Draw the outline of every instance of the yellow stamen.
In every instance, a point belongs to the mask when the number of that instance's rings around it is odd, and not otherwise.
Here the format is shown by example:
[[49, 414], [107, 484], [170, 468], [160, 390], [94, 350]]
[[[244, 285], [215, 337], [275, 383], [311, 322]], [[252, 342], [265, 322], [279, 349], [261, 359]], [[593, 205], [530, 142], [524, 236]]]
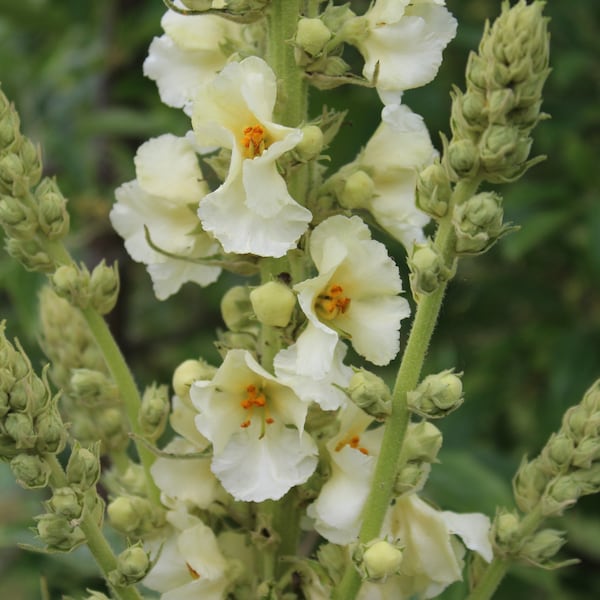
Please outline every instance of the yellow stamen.
[[261, 155], [267, 146], [266, 135], [266, 130], [259, 124], [246, 127], [243, 131], [243, 136], [241, 139], [241, 144], [245, 149], [244, 153], [247, 158], [253, 158]]
[[365, 455], [369, 455], [368, 449], [363, 446], [360, 446], [360, 438], [357, 434], [342, 440], [336, 445], [335, 450], [337, 452], [341, 451], [346, 445], [350, 446], [351, 448], [356, 449], [360, 452]]
[[332, 284], [318, 295], [315, 305], [316, 312], [321, 319], [326, 320], [332, 320], [341, 314], [345, 314], [350, 307], [351, 299], [344, 295], [344, 291], [342, 286], [338, 284]]

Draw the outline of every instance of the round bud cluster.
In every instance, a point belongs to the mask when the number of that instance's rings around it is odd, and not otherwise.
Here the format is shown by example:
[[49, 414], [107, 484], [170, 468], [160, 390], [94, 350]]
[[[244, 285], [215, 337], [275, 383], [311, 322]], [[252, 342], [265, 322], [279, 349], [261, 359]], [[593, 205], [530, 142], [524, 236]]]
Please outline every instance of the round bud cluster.
[[407, 393], [408, 406], [411, 411], [425, 418], [439, 418], [445, 416], [459, 407], [464, 402], [462, 386], [461, 373], [457, 374], [450, 370], [445, 370], [439, 373], [425, 377], [415, 390]]
[[139, 543], [129, 547], [118, 555], [117, 560], [117, 568], [109, 573], [108, 578], [111, 584], [117, 587], [123, 587], [135, 584], [144, 578], [152, 566], [149, 556]]
[[361, 368], [356, 370], [349, 381], [347, 392], [352, 402], [368, 414], [379, 420], [383, 420], [389, 416], [391, 412], [391, 391], [385, 382], [379, 377], [367, 370]]
[[443, 258], [430, 240], [425, 243], [421, 244], [414, 243], [411, 255], [408, 260], [408, 264], [410, 269], [410, 275], [409, 279], [414, 298], [418, 301], [421, 296], [431, 294], [437, 290], [441, 284], [448, 280], [452, 275], [452, 270], [446, 266]]
[[454, 90], [451, 123], [453, 137], [444, 156], [444, 163], [455, 178], [481, 177], [493, 183], [511, 181], [521, 176], [538, 159], [528, 160], [531, 144], [530, 132], [544, 115], [540, 113], [542, 89], [549, 72], [549, 38], [547, 28], [548, 19], [542, 16], [543, 2], [528, 3], [522, 0], [510, 7], [508, 3], [503, 4], [502, 13], [484, 33], [478, 53], [471, 53], [467, 67], [467, 91]]
[[155, 441], [161, 436], [165, 429], [170, 409], [170, 405], [167, 385], [158, 386], [154, 384], [145, 389], [142, 399], [141, 406], [138, 415], [138, 421], [142, 435], [148, 440]]
[[359, 544], [353, 551], [352, 558], [364, 581], [383, 582], [389, 577], [398, 573], [403, 561], [403, 548], [397, 543], [393, 543], [383, 539], [377, 539], [365, 544]]
[[155, 506], [146, 498], [133, 495], [120, 495], [107, 505], [107, 513], [112, 526], [121, 533], [131, 539], [138, 539], [147, 534], [157, 530], [164, 524], [164, 511]]

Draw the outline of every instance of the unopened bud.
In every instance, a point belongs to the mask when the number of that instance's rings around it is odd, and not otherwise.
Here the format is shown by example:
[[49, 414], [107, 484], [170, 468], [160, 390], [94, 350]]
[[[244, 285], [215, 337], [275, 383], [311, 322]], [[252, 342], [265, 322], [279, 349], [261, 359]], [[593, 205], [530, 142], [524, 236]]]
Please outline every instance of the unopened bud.
[[571, 475], [567, 475], [562, 477], [557, 478], [550, 483], [541, 501], [542, 514], [545, 516], [560, 516], [564, 511], [575, 503], [582, 493], [582, 488], [577, 479]]
[[14, 238], [8, 238], [6, 241], [6, 249], [10, 255], [24, 266], [27, 270], [45, 273], [52, 273], [56, 268], [56, 263], [43, 248], [38, 240], [34, 239], [28, 240], [21, 240]]
[[600, 439], [596, 436], [592, 436], [587, 438], [582, 439], [572, 453], [571, 457], [573, 466], [584, 469], [589, 469], [600, 457]]
[[494, 537], [498, 544], [504, 549], [510, 550], [512, 546], [520, 540], [520, 519], [514, 512], [505, 512], [504, 510], [495, 517], [493, 528], [494, 530]]
[[77, 519], [81, 516], [82, 510], [82, 502], [78, 493], [70, 487], [62, 487], [54, 490], [52, 497], [47, 503], [49, 510], [68, 519]]
[[3, 191], [8, 194], [22, 195], [18, 192], [23, 192], [22, 186], [20, 182], [24, 177], [23, 164], [19, 156], [14, 153], [8, 153], [0, 158], [0, 192]]
[[479, 168], [479, 153], [477, 148], [473, 142], [469, 139], [461, 139], [457, 140], [452, 140], [447, 149], [447, 160], [450, 167], [456, 174], [458, 178], [467, 178], [475, 176]]
[[586, 409], [583, 405], [577, 405], [569, 408], [566, 412], [563, 418], [563, 427], [572, 435], [574, 439], [580, 439], [584, 434], [585, 427], [588, 421], [589, 417], [588, 411]]
[[5, 431], [15, 442], [16, 449], [21, 450], [25, 450], [34, 448], [37, 438], [33, 425], [32, 417], [26, 413], [9, 413], [6, 417], [4, 424]]
[[94, 268], [91, 274], [89, 289], [91, 307], [95, 309], [99, 314], [104, 315], [110, 312], [114, 307], [118, 298], [120, 287], [120, 282], [118, 270], [116, 262], [112, 267], [107, 266], [104, 260]]
[[118, 401], [118, 389], [114, 382], [102, 372], [95, 370], [82, 368], [73, 370], [69, 384], [70, 392], [70, 396], [80, 404], [90, 407], [97, 407], [114, 404]]
[[431, 471], [431, 464], [427, 462], [409, 462], [403, 466], [398, 474], [394, 483], [394, 490], [398, 495], [415, 493], [420, 491], [426, 483]]
[[529, 512], [533, 510], [538, 503], [550, 480], [551, 476], [544, 471], [539, 460], [535, 459], [530, 462], [523, 460], [514, 478], [513, 483], [514, 494], [517, 505], [523, 512]]
[[109, 580], [114, 586], [121, 587], [132, 585], [142, 580], [150, 569], [151, 563], [148, 555], [141, 546], [137, 545], [128, 548], [121, 553], [117, 558], [117, 568], [109, 574]]
[[443, 258], [431, 242], [423, 244], [414, 244], [411, 256], [408, 261], [410, 272], [410, 282], [414, 297], [418, 300], [421, 295], [427, 295], [433, 293], [443, 282], [447, 281], [451, 274], [451, 270], [445, 265]]
[[331, 33], [328, 27], [319, 18], [301, 18], [298, 22], [296, 35], [294, 40], [296, 45], [312, 56], [319, 55], [331, 37]]
[[36, 517], [37, 523], [37, 530], [39, 538], [50, 548], [57, 550], [66, 552], [70, 551], [85, 541], [85, 536], [79, 527], [73, 526], [69, 519], [57, 514], [50, 513]]
[[32, 209], [19, 199], [8, 196], [3, 196], [0, 201], [0, 223], [4, 228], [7, 234], [12, 237], [23, 240], [31, 239], [35, 234], [38, 228], [38, 224], [35, 214]]
[[255, 325], [252, 319], [253, 313], [249, 295], [251, 294], [246, 286], [234, 286], [227, 291], [222, 298], [221, 303], [221, 311], [224, 322], [228, 329], [234, 332], [238, 332], [250, 328]]
[[520, 553], [520, 556], [529, 562], [538, 565], [543, 565], [556, 554], [565, 543], [564, 532], [552, 529], [545, 529], [536, 533], [525, 541]]
[[375, 184], [369, 175], [364, 170], [358, 170], [351, 174], [346, 180], [339, 196], [340, 204], [344, 207], [350, 209], [359, 209], [368, 207], [375, 194]]
[[196, 360], [192, 359], [188, 359], [179, 365], [175, 370], [173, 375], [172, 384], [175, 394], [184, 402], [189, 403], [189, 391], [193, 382], [197, 380], [211, 380], [216, 372], [216, 368], [205, 361], [201, 359]]
[[410, 424], [408, 429], [407, 436], [403, 450], [407, 461], [415, 461], [433, 463], [436, 459], [439, 451], [442, 445], [443, 437], [441, 431], [434, 425], [427, 421], [420, 421], [422, 422]]
[[38, 416], [35, 421], [35, 427], [37, 435], [36, 449], [42, 453], [50, 453], [55, 454], [60, 452], [64, 449], [67, 439], [67, 435], [64, 423], [56, 407], [52, 407]]
[[349, 382], [347, 392], [353, 403], [370, 415], [378, 419], [385, 419], [391, 412], [391, 391], [385, 382], [379, 377], [369, 371], [361, 368], [355, 371]]
[[567, 466], [573, 457], [574, 445], [572, 439], [562, 432], [558, 434], [553, 434], [548, 441], [544, 450], [542, 456], [546, 457], [555, 464], [557, 468], [557, 472], [563, 467]]
[[100, 474], [99, 449], [97, 445], [93, 445], [91, 449], [83, 448], [76, 442], [73, 447], [67, 466], [66, 471], [67, 480], [70, 485], [76, 486], [82, 490], [86, 490], [95, 485], [99, 478]]
[[51, 281], [53, 288], [57, 295], [67, 300], [74, 306], [81, 308], [88, 308], [90, 297], [90, 273], [83, 264], [79, 267], [73, 264], [59, 266], [51, 277]]
[[27, 412], [34, 417], [38, 415], [45, 407], [49, 399], [49, 391], [40, 378], [36, 376], [34, 372], [30, 371], [27, 375], [17, 380], [10, 391], [10, 406], [14, 411], [23, 412]]
[[170, 409], [170, 404], [168, 394], [168, 389], [166, 385], [158, 386], [154, 384], [145, 389], [140, 410], [138, 414], [138, 421], [141, 431], [145, 438], [154, 441], [160, 437], [165, 429]]
[[156, 519], [155, 512], [150, 501], [145, 498], [134, 496], [119, 496], [108, 505], [107, 510], [109, 518], [113, 527], [118, 531], [128, 536], [138, 537], [154, 529], [156, 525]]
[[38, 217], [41, 230], [45, 234], [48, 239], [59, 239], [63, 237], [68, 233], [70, 220], [69, 215], [66, 209], [66, 201], [54, 179], [45, 178], [37, 188], [35, 193], [38, 204]]
[[410, 410], [426, 418], [439, 418], [445, 416], [459, 407], [463, 402], [461, 374], [457, 374], [450, 370], [446, 370], [436, 374], [427, 376], [414, 391], [408, 392], [407, 401]]
[[385, 581], [387, 577], [396, 574], [400, 568], [403, 560], [403, 553], [400, 547], [385, 540], [378, 540], [368, 544], [362, 555], [362, 568], [364, 569], [365, 579], [372, 581]]
[[420, 172], [417, 184], [417, 206], [423, 211], [435, 218], [443, 217], [446, 213], [452, 191], [450, 181], [447, 173], [444, 167], [438, 161], [430, 165]]
[[309, 125], [302, 128], [302, 139], [294, 148], [295, 153], [301, 161], [309, 161], [318, 157], [322, 151], [324, 138], [322, 130], [317, 125]]
[[23, 487], [27, 489], [42, 488], [47, 486], [51, 473], [50, 465], [41, 456], [29, 454], [20, 454], [11, 459], [10, 466], [12, 471], [18, 483]]
[[294, 293], [288, 286], [281, 282], [275, 281], [270, 281], [254, 289], [250, 293], [249, 298], [254, 312], [258, 320], [265, 325], [277, 327], [284, 327], [288, 325], [292, 316], [296, 303], [296, 297]]

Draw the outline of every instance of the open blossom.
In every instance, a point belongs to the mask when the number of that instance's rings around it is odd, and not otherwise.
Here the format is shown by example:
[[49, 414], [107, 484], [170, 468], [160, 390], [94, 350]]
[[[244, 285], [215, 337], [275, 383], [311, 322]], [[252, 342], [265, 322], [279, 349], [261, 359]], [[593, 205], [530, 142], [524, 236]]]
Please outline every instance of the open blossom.
[[349, 544], [357, 538], [362, 521], [361, 512], [369, 492], [383, 433], [383, 427], [367, 431], [367, 427], [373, 422], [373, 418], [350, 402], [342, 410], [340, 415], [341, 421], [340, 432], [327, 443], [331, 467], [331, 476], [323, 486], [317, 498], [307, 509], [308, 516], [314, 519], [314, 528], [327, 540], [336, 544]]
[[144, 586], [161, 593], [161, 600], [184, 600], [195, 597], [211, 600], [222, 600], [229, 584], [227, 573], [228, 563], [219, 548], [217, 540], [212, 530], [198, 518], [187, 513], [182, 505], [175, 510], [169, 511], [167, 515], [168, 526], [166, 530], [166, 539], [161, 535], [145, 544], [147, 550], [159, 558], [143, 582]]
[[318, 379], [324, 377], [331, 366], [336, 346], [340, 335], [349, 339], [357, 352], [376, 365], [385, 365], [394, 358], [399, 349], [399, 323], [410, 314], [408, 302], [397, 295], [403, 290], [397, 266], [389, 256], [384, 245], [372, 239], [368, 226], [357, 216], [349, 218], [338, 215], [327, 219], [316, 227], [310, 238], [310, 253], [318, 272], [317, 276], [299, 283], [295, 287], [300, 305], [308, 320], [307, 326], [298, 338], [295, 346], [297, 359], [296, 372]]
[[414, 242], [424, 243], [423, 227], [429, 222], [429, 217], [416, 207], [415, 194], [418, 172], [431, 163], [437, 154], [431, 142], [429, 134], [422, 118], [404, 105], [392, 105], [384, 108], [382, 112], [382, 122], [368, 142], [358, 160], [359, 164], [369, 171], [374, 185], [374, 196], [366, 207], [380, 224], [410, 251]]
[[231, 350], [227, 354], [221, 366], [211, 381], [196, 381], [190, 389], [190, 396], [199, 413], [195, 420], [197, 428], [213, 445], [212, 470], [227, 491], [238, 500], [259, 502], [269, 499], [280, 499], [291, 487], [305, 482], [315, 469], [317, 462], [317, 449], [313, 440], [304, 430], [308, 404], [300, 400], [291, 388], [281, 383], [258, 364], [251, 354], [243, 350]]
[[[438, 511], [425, 502], [416, 494], [409, 494], [397, 498], [387, 515], [384, 533], [403, 547], [403, 555], [398, 574], [388, 577], [384, 583], [364, 583], [358, 596], [359, 600], [407, 600], [414, 597], [423, 598], [432, 598], [438, 595], [450, 584], [462, 579], [464, 546], [478, 553], [485, 561], [490, 562], [494, 555], [489, 538], [490, 524], [489, 518], [479, 513], [460, 514], [448, 511]], [[462, 540], [463, 546], [455, 536]]]
[[181, 108], [190, 115], [192, 102], [200, 87], [215, 76], [225, 65], [229, 56], [225, 49], [225, 42], [241, 43], [241, 26], [214, 15], [185, 16], [168, 9], [160, 22], [166, 34], [159, 37], [155, 37], [150, 46], [148, 55], [143, 66], [145, 75], [156, 81], [161, 99], [165, 104], [177, 108]]
[[202, 231], [194, 208], [208, 190], [201, 173], [193, 147], [186, 139], [167, 134], [150, 140], [139, 147], [135, 160], [137, 178], [120, 186], [115, 193], [117, 200], [110, 213], [111, 223], [119, 235], [124, 238], [126, 250], [134, 260], [146, 264], [152, 280], [156, 296], [162, 300], [177, 292], [183, 283], [191, 281], [203, 286], [213, 283], [222, 271], [218, 267], [202, 264], [198, 261], [219, 251], [219, 247], [212, 236]]
[[455, 35], [457, 24], [455, 19], [444, 6], [445, 0], [375, 0], [364, 16], [368, 24], [365, 32], [354, 41], [365, 60], [363, 74], [368, 80], [373, 80], [377, 71], [376, 88], [384, 104], [398, 104], [404, 90], [422, 86], [429, 82], [435, 77], [442, 60], [442, 51]]
[[204, 147], [219, 147], [231, 150], [231, 160], [227, 177], [221, 186], [203, 198], [198, 213], [205, 230], [212, 232], [227, 252], [265, 256], [280, 257], [293, 248], [312, 218], [311, 212], [298, 204], [289, 194], [284, 178], [279, 174], [276, 162], [284, 153], [293, 149], [302, 139], [302, 130], [279, 125], [272, 121], [277, 89], [276, 76], [266, 62], [258, 57], [248, 57], [242, 61], [228, 64], [217, 77], [199, 91], [194, 103], [192, 120], [197, 143]]

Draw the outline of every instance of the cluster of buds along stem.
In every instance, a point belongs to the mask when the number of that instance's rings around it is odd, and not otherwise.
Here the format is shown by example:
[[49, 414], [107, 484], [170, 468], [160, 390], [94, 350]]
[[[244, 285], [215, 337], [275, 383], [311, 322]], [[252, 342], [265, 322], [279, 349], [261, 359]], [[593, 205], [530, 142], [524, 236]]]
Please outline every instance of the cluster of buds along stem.
[[573, 506], [581, 496], [600, 492], [600, 381], [596, 381], [588, 390], [580, 403], [568, 409], [563, 418], [561, 428], [551, 436], [538, 456], [530, 461], [523, 460], [513, 480], [514, 495], [518, 508], [529, 516], [522, 519], [514, 513], [501, 512], [497, 515], [494, 526], [495, 544], [501, 554], [515, 556], [534, 564], [547, 564], [564, 542], [562, 532], [549, 529], [536, 530], [544, 519], [562, 515], [565, 510]]
[[458, 408], [464, 402], [461, 377], [462, 373], [455, 373], [451, 370], [445, 370], [441, 372], [425, 377], [416, 389], [407, 393], [407, 402], [410, 410], [424, 418], [441, 418]]

